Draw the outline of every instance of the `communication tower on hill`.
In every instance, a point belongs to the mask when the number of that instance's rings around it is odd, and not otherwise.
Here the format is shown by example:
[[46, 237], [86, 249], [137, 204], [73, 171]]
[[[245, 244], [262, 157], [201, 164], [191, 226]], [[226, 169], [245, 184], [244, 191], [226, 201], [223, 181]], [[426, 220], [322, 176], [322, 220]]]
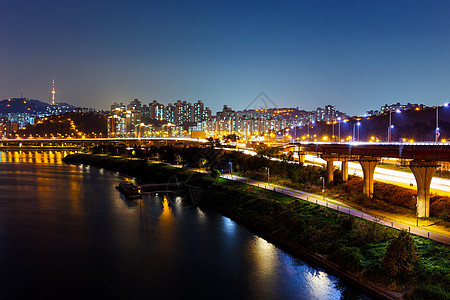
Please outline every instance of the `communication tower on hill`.
[[55, 105], [55, 92], [56, 94], [55, 87], [55, 83], [53, 78], [52, 84], [52, 88], [50, 92], [49, 98], [50, 98], [51, 96], [51, 100], [49, 99], [49, 103], [52, 105]]

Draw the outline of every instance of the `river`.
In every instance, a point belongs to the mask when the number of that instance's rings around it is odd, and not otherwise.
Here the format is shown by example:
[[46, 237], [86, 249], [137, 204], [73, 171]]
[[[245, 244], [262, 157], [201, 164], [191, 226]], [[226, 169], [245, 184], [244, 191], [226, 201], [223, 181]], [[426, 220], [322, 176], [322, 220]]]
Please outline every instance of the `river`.
[[202, 209], [160, 195], [144, 196], [141, 200], [129, 201], [123, 198], [115, 188], [118, 181], [126, 179], [122, 175], [102, 169], [86, 166], [66, 165], [60, 161], [68, 153], [60, 152], [0, 152], [0, 298], [66, 298], [135, 299], [266, 299], [369, 299], [366, 295], [336, 277], [293, 256], [254, 234], [244, 227], [214, 211]]

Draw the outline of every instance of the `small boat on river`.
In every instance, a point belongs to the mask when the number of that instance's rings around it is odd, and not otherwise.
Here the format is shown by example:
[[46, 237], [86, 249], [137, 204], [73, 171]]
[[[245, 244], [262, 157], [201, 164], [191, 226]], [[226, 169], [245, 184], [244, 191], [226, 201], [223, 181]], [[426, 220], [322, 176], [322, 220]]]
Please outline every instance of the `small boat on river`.
[[141, 197], [141, 193], [140, 188], [129, 182], [124, 181], [120, 181], [118, 185], [116, 185], [116, 189], [118, 190], [127, 197], [130, 198], [137, 198]]

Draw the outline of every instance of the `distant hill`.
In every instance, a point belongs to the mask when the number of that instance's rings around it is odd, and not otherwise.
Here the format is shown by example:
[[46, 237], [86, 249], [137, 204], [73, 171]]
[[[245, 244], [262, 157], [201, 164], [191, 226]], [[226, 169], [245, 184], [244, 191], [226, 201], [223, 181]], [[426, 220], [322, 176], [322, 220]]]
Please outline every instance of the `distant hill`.
[[74, 111], [58, 115], [53, 115], [42, 119], [34, 125], [28, 125], [18, 131], [19, 136], [23, 137], [34, 136], [48, 137], [52, 136], [59, 137], [80, 137], [84, 135], [88, 137], [105, 137], [107, 134], [107, 116], [93, 112], [83, 113]]
[[64, 103], [58, 103], [54, 106], [43, 102], [38, 100], [25, 98], [10, 98], [12, 99], [7, 99], [0, 101], [0, 114], [17, 113], [28, 113], [32, 114], [35, 113], [46, 112], [50, 110], [54, 110], [55, 106], [59, 107], [64, 106], [68, 108], [67, 110], [71, 110], [77, 107]]
[[[435, 141], [436, 117], [436, 108], [428, 108], [419, 110], [409, 110], [398, 113], [391, 113], [391, 123], [393, 127], [391, 131], [392, 136], [391, 140], [397, 142], [404, 139], [408, 140], [412, 139], [418, 142]], [[356, 140], [359, 135], [359, 141], [369, 141], [373, 139], [383, 142], [387, 141], [387, 137], [389, 124], [389, 113], [381, 115], [368, 117], [354, 118], [349, 118], [347, 122], [334, 123], [334, 135], [338, 136], [340, 131], [340, 139], [345, 139], [354, 135]], [[309, 128], [306, 126], [295, 128], [289, 132], [300, 140], [309, 133], [312, 136], [317, 135], [313, 139], [317, 139], [321, 141], [323, 136], [331, 137], [333, 134], [333, 127], [332, 123], [322, 122], [318, 122]], [[441, 107], [439, 110], [439, 122], [440, 134], [439, 139], [450, 140], [450, 107]], [[355, 126], [359, 120], [361, 126]]]

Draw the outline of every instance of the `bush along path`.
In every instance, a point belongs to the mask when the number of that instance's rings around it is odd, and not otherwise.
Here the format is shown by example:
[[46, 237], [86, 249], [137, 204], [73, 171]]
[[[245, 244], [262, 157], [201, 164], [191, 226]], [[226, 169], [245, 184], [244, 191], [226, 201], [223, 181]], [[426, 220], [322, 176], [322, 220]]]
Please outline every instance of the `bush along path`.
[[[200, 205], [212, 207], [227, 216], [242, 223], [269, 240], [287, 248], [294, 252], [319, 264], [323, 267], [362, 287], [371, 294], [381, 298], [396, 299], [400, 298], [411, 299], [450, 299], [450, 247], [428, 239], [410, 235], [406, 232], [387, 227], [312, 203], [268, 190], [218, 177], [218, 178], [198, 173], [194, 179], [205, 189]], [[160, 164], [151, 164], [145, 161], [90, 155], [75, 154], [67, 157], [63, 160], [68, 163], [83, 163], [125, 173], [148, 181], [161, 182], [169, 179], [176, 174], [181, 180], [192, 175], [191, 171], [174, 168]]]

